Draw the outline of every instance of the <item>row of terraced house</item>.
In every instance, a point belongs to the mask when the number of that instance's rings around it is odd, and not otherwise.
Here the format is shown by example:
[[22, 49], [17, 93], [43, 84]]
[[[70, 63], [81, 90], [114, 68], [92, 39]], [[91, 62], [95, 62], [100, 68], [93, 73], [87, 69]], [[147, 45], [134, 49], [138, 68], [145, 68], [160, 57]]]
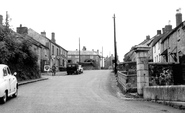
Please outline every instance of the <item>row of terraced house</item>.
[[[38, 58], [38, 64], [41, 72], [42, 72], [46, 71], [45, 67], [47, 66], [45, 65], [52, 67], [54, 63], [58, 71], [65, 69], [67, 64], [67, 57], [68, 51], [56, 43], [55, 37], [55, 33], [53, 31], [51, 34], [51, 39], [49, 39], [46, 35], [46, 31], [39, 33], [30, 28], [24, 27], [21, 24], [18, 28], [17, 26], [16, 32], [12, 30], [12, 31], [16, 36], [17, 38], [22, 39], [26, 39], [30, 41], [32, 45], [31, 47], [33, 51], [37, 54]], [[0, 24], [3, 28], [2, 20], [3, 22], [3, 17], [4, 16], [0, 15]]]
[[[148, 46], [150, 47], [149, 56], [149, 60], [150, 62], [171, 63], [178, 63], [182, 64], [185, 63], [185, 21], [182, 21], [182, 14], [179, 9], [178, 11], [177, 9], [176, 18], [176, 27], [172, 29], [172, 25], [165, 25], [164, 29], [163, 27], [162, 29], [162, 33], [161, 30], [157, 30], [157, 34], [154, 37], [150, 38], [150, 36], [146, 36], [146, 39], [138, 45], [143, 45]], [[125, 54], [124, 59], [124, 61], [136, 61], [136, 54], [134, 51], [134, 47], [136, 46], [133, 46], [129, 52]]]

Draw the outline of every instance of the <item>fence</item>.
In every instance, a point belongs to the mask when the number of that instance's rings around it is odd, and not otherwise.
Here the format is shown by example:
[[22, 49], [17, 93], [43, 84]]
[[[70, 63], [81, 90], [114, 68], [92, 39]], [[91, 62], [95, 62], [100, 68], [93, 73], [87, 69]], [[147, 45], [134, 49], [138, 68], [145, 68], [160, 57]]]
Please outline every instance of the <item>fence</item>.
[[122, 87], [120, 88], [124, 91], [122, 92], [135, 92], [137, 88], [137, 81], [136, 66], [136, 62], [125, 62], [118, 65], [118, 84]]

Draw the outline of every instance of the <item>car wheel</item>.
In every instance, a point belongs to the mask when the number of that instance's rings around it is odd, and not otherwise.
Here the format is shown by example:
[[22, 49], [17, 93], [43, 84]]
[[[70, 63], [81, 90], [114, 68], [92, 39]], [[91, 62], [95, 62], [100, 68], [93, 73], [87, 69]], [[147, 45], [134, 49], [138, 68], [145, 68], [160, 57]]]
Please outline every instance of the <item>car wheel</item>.
[[13, 95], [13, 97], [17, 97], [18, 95], [18, 88], [17, 86], [16, 91]]
[[5, 90], [4, 95], [1, 99], [2, 100], [0, 100], [3, 105], [7, 100], [7, 94]]

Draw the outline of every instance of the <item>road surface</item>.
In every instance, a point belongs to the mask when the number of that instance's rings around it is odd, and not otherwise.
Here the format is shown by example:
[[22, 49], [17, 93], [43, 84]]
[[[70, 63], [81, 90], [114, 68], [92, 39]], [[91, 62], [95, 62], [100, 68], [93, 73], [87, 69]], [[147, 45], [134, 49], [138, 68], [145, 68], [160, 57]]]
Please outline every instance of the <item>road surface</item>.
[[19, 94], [17, 98], [9, 99], [7, 103], [0, 105], [0, 113], [181, 113], [185, 112], [171, 107], [160, 104], [150, 102], [140, 101], [131, 101], [119, 98], [116, 94], [116, 90], [113, 86], [110, 73], [112, 73], [108, 70], [94, 70], [90, 71], [84, 71], [84, 73], [79, 75], [66, 75], [66, 73], [58, 73], [57, 76], [46, 76], [50, 79], [43, 81], [41, 81], [24, 85], [19, 87]]

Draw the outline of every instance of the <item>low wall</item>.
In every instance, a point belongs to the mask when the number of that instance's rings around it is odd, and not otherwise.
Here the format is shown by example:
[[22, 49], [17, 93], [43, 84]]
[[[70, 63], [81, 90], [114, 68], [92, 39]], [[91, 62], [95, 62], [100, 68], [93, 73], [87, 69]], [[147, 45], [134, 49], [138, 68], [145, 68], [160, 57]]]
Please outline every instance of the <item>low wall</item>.
[[122, 72], [118, 71], [118, 82], [121, 86], [122, 88], [121, 89], [125, 92], [135, 92], [137, 89], [137, 75], [136, 74], [128, 75], [124, 74], [124, 72]]
[[153, 100], [157, 100], [172, 101], [184, 101], [185, 103], [185, 85], [173, 85], [169, 86], [150, 86], [144, 87], [144, 94], [143, 92], [144, 99]]

